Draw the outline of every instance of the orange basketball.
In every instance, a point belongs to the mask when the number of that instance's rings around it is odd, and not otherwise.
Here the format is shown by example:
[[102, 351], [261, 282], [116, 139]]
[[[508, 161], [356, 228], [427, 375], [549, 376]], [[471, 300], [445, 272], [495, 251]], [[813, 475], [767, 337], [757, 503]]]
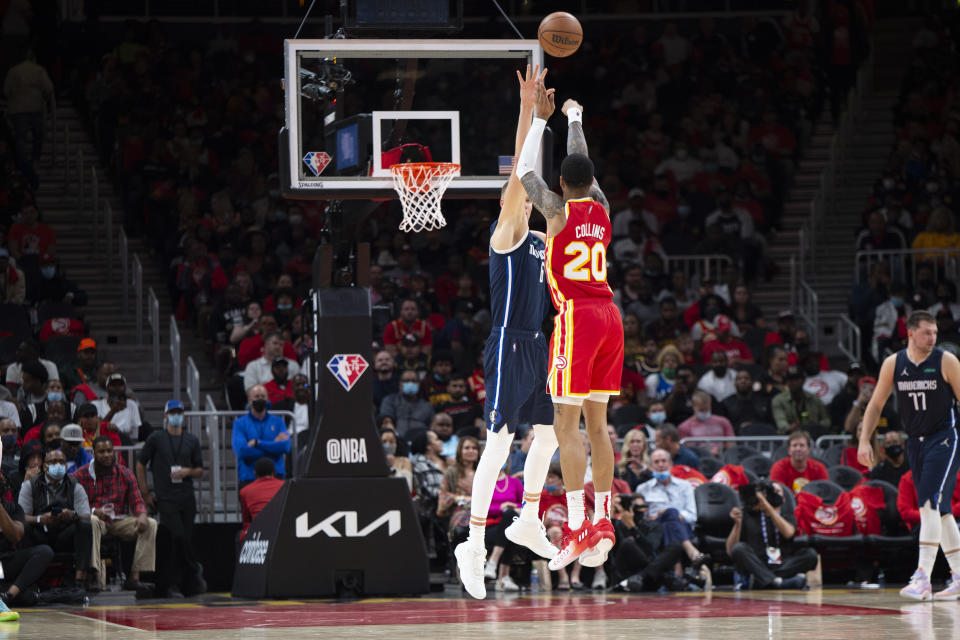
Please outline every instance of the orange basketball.
[[580, 46], [583, 34], [581, 25], [576, 17], [566, 12], [555, 12], [546, 16], [541, 22], [538, 29], [538, 38], [541, 46], [548, 55], [555, 57], [565, 57], [574, 53]]

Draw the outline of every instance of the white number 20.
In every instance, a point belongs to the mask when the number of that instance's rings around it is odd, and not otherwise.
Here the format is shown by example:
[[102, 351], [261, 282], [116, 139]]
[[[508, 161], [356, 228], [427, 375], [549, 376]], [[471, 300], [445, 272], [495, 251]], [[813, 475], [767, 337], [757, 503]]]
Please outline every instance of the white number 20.
[[588, 282], [592, 279], [598, 282], [605, 282], [607, 270], [605, 248], [603, 244], [597, 242], [591, 249], [586, 243], [577, 241], [569, 244], [565, 249], [565, 255], [575, 256], [564, 265], [564, 277], [574, 281]]

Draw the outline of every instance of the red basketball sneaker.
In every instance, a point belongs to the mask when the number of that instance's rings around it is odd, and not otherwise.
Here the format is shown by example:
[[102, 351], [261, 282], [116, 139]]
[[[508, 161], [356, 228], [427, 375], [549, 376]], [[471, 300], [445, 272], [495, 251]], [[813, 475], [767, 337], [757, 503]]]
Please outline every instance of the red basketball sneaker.
[[580, 556], [580, 562], [583, 566], [590, 567], [597, 567], [602, 565], [606, 561], [609, 552], [615, 544], [615, 532], [611, 522], [608, 518], [603, 518], [593, 525], [600, 537], [595, 547], [589, 549]]
[[601, 539], [601, 535], [590, 521], [585, 520], [578, 530], [570, 530], [566, 523], [563, 524], [563, 536], [561, 540], [559, 553], [549, 561], [548, 567], [552, 570], [558, 570], [570, 564], [588, 549], [595, 546]]

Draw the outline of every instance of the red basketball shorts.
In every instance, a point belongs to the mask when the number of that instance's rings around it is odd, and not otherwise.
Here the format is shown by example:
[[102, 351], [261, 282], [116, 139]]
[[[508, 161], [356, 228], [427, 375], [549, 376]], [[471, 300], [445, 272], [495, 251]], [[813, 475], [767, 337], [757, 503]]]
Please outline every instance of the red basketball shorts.
[[624, 355], [624, 335], [621, 315], [610, 298], [579, 298], [565, 301], [562, 310], [555, 318], [555, 326], [551, 341], [551, 362], [548, 378], [547, 388], [555, 403], [582, 405], [583, 399], [606, 400], [613, 395], [619, 395]]

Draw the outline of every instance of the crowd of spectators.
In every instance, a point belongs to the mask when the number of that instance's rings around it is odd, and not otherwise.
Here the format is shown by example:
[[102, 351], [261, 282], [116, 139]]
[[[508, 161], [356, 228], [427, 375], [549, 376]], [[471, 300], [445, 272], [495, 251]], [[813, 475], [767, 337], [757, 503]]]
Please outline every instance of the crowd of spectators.
[[926, 309], [938, 319], [938, 345], [957, 354], [960, 347], [957, 325], [960, 315], [956, 285], [957, 261], [960, 256], [960, 234], [956, 230], [960, 207], [960, 114], [958, 65], [956, 59], [957, 21], [947, 14], [926, 16], [923, 26], [914, 36], [910, 69], [904, 78], [892, 118], [897, 142], [863, 209], [863, 227], [855, 238], [857, 251], [914, 250], [910, 256], [878, 255], [856, 265], [860, 283], [855, 285], [850, 300], [850, 314], [861, 330], [863, 351], [874, 367], [884, 356], [906, 345], [905, 317], [913, 310]]
[[[865, 32], [872, 20], [868, 3], [836, 0], [811, 9], [805, 1], [782, 22], [771, 18], [685, 21], [617, 26], [617, 37], [588, 45], [590, 55], [569, 60], [556, 82], [561, 95], [573, 95], [587, 78], [615, 89], [584, 95], [587, 135], [603, 187], [613, 206], [610, 280], [625, 321], [626, 353], [622, 394], [610, 404], [610, 437], [624, 441], [618, 476], [631, 494], [647, 483], [654, 492], [672, 481], [663, 473], [695, 474], [725, 461], [727, 443], [721, 439], [686, 448], [679, 439], [804, 431], [818, 435], [852, 433], [873, 384], [858, 362], [834, 371], [787, 309], [772, 324], [750, 300], [750, 285], [776, 267], [764, 259], [767, 234], [778, 227], [787, 185], [805, 142], [828, 102], [835, 120], [865, 49]], [[245, 486], [283, 472], [283, 455], [290, 447], [267, 418], [266, 403], [295, 410], [297, 432], [308, 427], [305, 357], [313, 346], [301, 313], [315, 250], [325, 231], [325, 203], [284, 201], [278, 191], [276, 133], [283, 120], [279, 39], [261, 24], [219, 28], [207, 38], [183, 38], [156, 22], [125, 24], [119, 41], [102, 40], [97, 57], [76, 61], [69, 85], [122, 189], [128, 233], [142, 236], [164, 260], [177, 318], [203, 335], [224, 377], [229, 405], [252, 408], [235, 444]], [[397, 205], [385, 204], [371, 216], [363, 231], [375, 246], [372, 279], [375, 414], [392, 473], [409, 482], [432, 546], [443, 560], [462, 531], [472, 471], [484, 438], [482, 344], [490, 328], [485, 263], [493, 203], [445, 203], [448, 229], [414, 236], [391, 232]], [[63, 373], [63, 394], [82, 429], [125, 442], [145, 439], [149, 430], [121, 376], [82, 347]], [[37, 427], [40, 446], [57, 441], [45, 424], [53, 402], [46, 362], [23, 358], [16, 416]], [[649, 560], [667, 546], [670, 563], [705, 564], [691, 540], [693, 522], [678, 508], [663, 507], [656, 516], [663, 530], [643, 553]], [[720, 254], [730, 258], [727, 268], [709, 275], [670, 266], [671, 255]], [[562, 477], [545, 487], [545, 517], [562, 518]], [[18, 209], [21, 224], [36, 229], [37, 217], [28, 204]], [[623, 517], [642, 512], [643, 497], [617, 506]], [[522, 474], [522, 443], [503, 477]], [[660, 570], [648, 574], [644, 588], [667, 584]], [[505, 495], [492, 519], [509, 514], [510, 500]], [[503, 565], [519, 554], [496, 544]], [[501, 568], [492, 571], [506, 589], [514, 582]], [[31, 281], [0, 265], [0, 278]], [[890, 412], [881, 432], [896, 432], [895, 415]], [[506, 128], [489, 136], [511, 139]], [[655, 468], [648, 443], [656, 443]], [[644, 514], [634, 525], [649, 525]]]

